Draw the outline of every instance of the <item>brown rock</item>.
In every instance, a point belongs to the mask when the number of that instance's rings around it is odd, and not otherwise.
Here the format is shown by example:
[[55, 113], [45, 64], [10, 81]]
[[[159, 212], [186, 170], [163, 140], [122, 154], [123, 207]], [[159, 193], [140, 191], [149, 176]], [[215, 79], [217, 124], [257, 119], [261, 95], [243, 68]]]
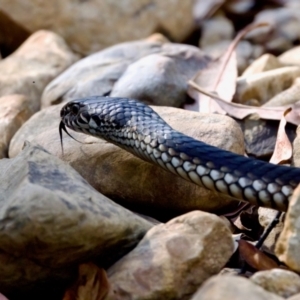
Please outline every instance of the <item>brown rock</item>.
[[275, 252], [280, 261], [284, 262], [289, 268], [297, 272], [300, 272], [300, 254], [299, 250], [300, 240], [300, 230], [299, 226], [300, 222], [300, 185], [295, 190], [293, 195], [290, 201], [285, 221], [283, 230], [277, 242]]
[[[244, 103], [251, 99], [257, 99], [260, 104], [264, 104], [271, 98], [291, 86], [295, 78], [300, 77], [300, 67], [293, 66], [291, 67], [284, 67], [255, 74], [245, 77], [239, 77], [237, 81], [237, 87], [235, 97], [240, 103]], [[268, 85], [268, 89], [264, 88]]]
[[284, 298], [290, 297], [300, 292], [300, 279], [299, 275], [293, 272], [287, 270], [279, 269], [271, 269], [273, 270], [261, 271], [257, 272], [249, 279], [253, 282], [264, 288], [264, 289], [268, 291]]
[[114, 262], [123, 255], [140, 240], [152, 224], [113, 202], [93, 189], [77, 172], [68, 165], [39, 147], [26, 144], [25, 148], [19, 155], [12, 159], [4, 159], [0, 161], [0, 241], [0, 264], [0, 280], [1, 292], [8, 293], [23, 292], [41, 288], [41, 285], [45, 287], [43, 294], [58, 289], [75, 275], [74, 270], [80, 262], [89, 261], [96, 259], [101, 266], [107, 266]]
[[106, 95], [135, 98], [154, 105], [182, 106], [186, 98], [187, 81], [195, 75], [201, 68], [205, 67], [209, 60], [198, 48], [188, 45], [154, 42], [144, 40], [125, 43], [116, 45], [82, 59], [52, 81], [46, 88], [42, 97], [42, 107], [69, 101], [71, 99], [97, 95]]
[[30, 103], [29, 99], [22, 95], [10, 95], [8, 96], [0, 97], [0, 159], [8, 156], [8, 147], [11, 139], [16, 132], [22, 125], [34, 112], [30, 108]]
[[111, 284], [111, 290], [108, 299], [189, 299], [191, 294], [193, 294], [199, 285], [210, 276], [217, 273], [229, 259], [233, 252], [233, 243], [230, 231], [220, 218], [214, 215], [198, 211], [195, 211], [176, 218], [165, 224], [158, 225], [149, 230], [137, 247], [111, 267], [108, 271], [108, 277]]
[[[64, 148], [65, 154], [63, 159], [69, 163], [94, 187], [102, 193], [119, 202], [149, 215], [161, 214], [165, 216], [168, 214], [172, 215], [196, 209], [211, 211], [223, 208], [232, 203], [232, 200], [225, 196], [211, 192], [170, 173], [157, 166], [145, 162], [120, 148], [105, 141], [72, 131], [73, 136], [85, 144], [81, 144], [64, 135]], [[244, 153], [243, 137], [239, 126], [231, 119], [225, 116], [200, 114], [195, 112], [190, 112], [179, 109], [164, 107], [153, 107], [168, 123], [176, 129], [190, 136], [221, 148], [242, 154]], [[25, 140], [37, 142], [56, 156], [62, 157], [58, 128], [60, 119], [59, 114], [61, 106], [47, 108], [34, 115], [16, 134], [12, 140], [9, 153], [10, 157], [14, 157], [20, 151]]]
[[215, 276], [206, 281], [194, 295], [190, 300], [239, 300], [243, 299], [252, 300], [283, 300], [283, 298], [276, 295], [272, 293], [268, 292], [259, 286], [255, 284], [248, 279], [241, 277], [228, 275], [224, 276], [218, 275], [220, 276]]
[[78, 59], [78, 57], [72, 53], [61, 37], [51, 32], [42, 30], [31, 35], [18, 50], [8, 57], [0, 61], [0, 85], [1, 87], [0, 96], [12, 94], [24, 94], [30, 101], [30, 109], [34, 111], [38, 111], [40, 107], [40, 98], [43, 90], [48, 83], [55, 77], [70, 65]]
[[[187, 37], [194, 28], [194, 21], [192, 16], [193, 0], [180, 1], [181, 0], [167, 0], [163, 1], [155, 0], [151, 2], [138, 0], [118, 1], [114, 2], [98, 0], [94, 1], [76, 2], [69, 0], [62, 1], [58, 0], [54, 0], [50, 2], [41, 2], [37, 0], [0, 0], [0, 6], [4, 12], [28, 30], [32, 32], [43, 28], [47, 28], [63, 36], [63, 37], [71, 47], [75, 51], [86, 55], [117, 43], [145, 37], [157, 31], [167, 32], [171, 39], [176, 41], [180, 41]], [[48, 20], [56, 20], [51, 22]]]

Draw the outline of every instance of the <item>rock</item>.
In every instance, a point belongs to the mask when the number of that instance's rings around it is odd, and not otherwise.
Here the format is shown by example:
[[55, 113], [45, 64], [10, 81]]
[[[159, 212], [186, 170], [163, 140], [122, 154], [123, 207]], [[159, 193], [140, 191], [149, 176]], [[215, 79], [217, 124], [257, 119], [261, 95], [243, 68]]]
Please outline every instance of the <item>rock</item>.
[[[112, 144], [80, 133], [70, 132], [74, 137], [84, 143], [80, 144], [64, 134], [64, 158], [62, 155], [58, 129], [60, 119], [59, 115], [62, 105], [48, 108], [39, 112], [23, 125], [13, 138], [10, 145], [9, 156], [14, 157], [20, 151], [25, 140], [37, 142], [50, 152], [66, 161], [78, 171], [92, 186], [105, 195], [139, 212], [155, 217], [168, 215], [172, 216], [196, 209], [210, 211], [223, 208], [236, 202], [225, 196], [208, 191], [182, 179], [158, 167], [140, 159]], [[180, 109], [164, 107], [153, 107], [168, 123], [176, 129], [190, 136], [221, 148], [229, 150], [240, 154], [244, 154], [243, 136], [237, 123], [228, 117], [219, 115], [209, 115], [186, 111]]]
[[216, 44], [225, 40], [231, 40], [234, 35], [234, 30], [233, 23], [227, 18], [221, 15], [217, 15], [217, 16], [203, 21], [201, 28], [201, 37], [199, 45], [203, 49], [208, 46], [211, 45]]
[[[195, 26], [192, 14], [194, 0], [179, 1], [181, 0], [169, 0], [163, 1], [155, 0], [150, 2], [137, 0], [120, 1], [114, 2], [98, 0], [94, 1], [76, 2], [69, 0], [64, 1], [56, 0], [46, 3], [42, 3], [37, 0], [0, 0], [0, 6], [4, 12], [21, 25], [28, 30], [32, 32], [43, 28], [47, 28], [61, 35], [71, 47], [75, 51], [86, 55], [117, 43], [145, 37], [157, 31], [166, 32], [171, 39], [175, 41], [181, 41], [190, 35]], [[49, 22], [49, 20], [55, 20], [55, 22]]]
[[263, 288], [268, 291], [284, 298], [290, 297], [300, 292], [300, 279], [299, 275], [293, 272], [287, 270], [279, 269], [271, 269], [273, 270], [261, 271], [257, 272], [249, 279], [253, 282], [257, 284]]
[[259, 286], [255, 284], [248, 279], [241, 277], [228, 275], [224, 276], [219, 275], [212, 277], [206, 281], [194, 295], [190, 300], [239, 300], [243, 299], [252, 300], [283, 300], [283, 298], [269, 292], [268, 292]]
[[27, 143], [24, 150], [13, 159], [1, 159], [0, 164], [0, 256], [0, 279], [1, 293], [10, 294], [26, 292], [43, 287], [44, 299], [51, 291], [60, 289], [74, 277], [78, 263], [95, 260], [101, 265], [106, 267], [117, 260], [136, 244], [153, 225], [113, 202], [93, 189], [78, 173], [67, 164], [51, 155], [39, 146], [32, 146]]
[[292, 165], [296, 167], [300, 167], [300, 126], [298, 126], [296, 132], [296, 136], [293, 142], [293, 152], [292, 161]]
[[89, 56], [79, 61], [51, 82], [46, 88], [42, 97], [42, 107], [45, 107], [62, 102], [66, 102], [72, 99], [98, 95], [106, 95], [137, 98], [151, 104], [159, 105], [178, 106], [182, 105], [186, 99], [187, 81], [197, 73], [200, 69], [205, 67], [209, 60], [198, 48], [192, 46], [167, 43], [153, 42], [146, 40], [119, 44]]
[[[282, 231], [284, 222], [284, 218], [282, 217], [281, 217], [278, 223], [271, 231], [268, 235], [266, 239], [263, 244], [262, 249], [266, 252], [271, 253], [269, 254], [275, 255], [274, 250], [275, 252], [275, 246], [279, 236]], [[258, 212], [259, 224], [263, 227], [264, 231], [265, 231], [270, 224], [274, 219], [276, 216], [278, 212], [272, 209], [261, 207], [259, 207]]]
[[40, 97], [45, 87], [49, 82], [70, 65], [76, 61], [78, 57], [72, 53], [61, 37], [49, 31], [42, 30], [31, 35], [19, 49], [8, 57], [0, 61], [0, 84], [1, 88], [0, 92], [0, 96], [15, 94], [24, 94], [30, 101], [30, 110], [38, 111], [40, 107]]
[[245, 70], [241, 76], [242, 77], [247, 77], [252, 75], [255, 74], [279, 68], [284, 66], [274, 55], [270, 54], [264, 54], [251, 63]]
[[255, 6], [255, 0], [235, 0], [227, 2], [226, 0], [225, 7], [226, 11], [232, 13], [230, 14], [235, 14], [239, 15], [243, 14], [247, 14], [252, 11], [254, 6]]
[[8, 156], [8, 147], [11, 139], [16, 132], [29, 117], [34, 113], [31, 109], [30, 104], [30, 100], [22, 95], [10, 95], [8, 96], [0, 97], [0, 159]]
[[187, 45], [165, 44], [162, 53], [149, 55], [140, 59], [130, 65], [116, 83], [113, 88], [110, 96], [115, 97], [125, 97], [138, 99], [149, 105], [156, 105], [182, 107], [186, 100], [187, 81], [195, 75], [199, 70], [201, 62], [206, 64], [206, 59], [198, 49]]
[[300, 300], [300, 293], [298, 294], [297, 294], [287, 299], [290, 300]]
[[264, 44], [267, 52], [278, 53], [282, 53], [282, 52], [292, 48], [295, 42], [299, 39], [300, 35], [299, 25], [300, 15], [299, 10], [294, 8], [284, 7], [283, 8], [269, 9], [264, 10], [256, 14], [254, 22], [257, 23], [268, 23], [269, 26], [260, 27], [253, 30], [246, 36], [256, 44]]
[[295, 46], [297, 47], [294, 47], [281, 54], [278, 58], [279, 62], [284, 65], [288, 66], [293, 65], [300, 66], [300, 57], [299, 59], [300, 53], [300, 46]]
[[198, 286], [206, 279], [220, 271], [233, 253], [233, 243], [230, 231], [220, 218], [214, 215], [198, 211], [195, 211], [171, 220], [165, 224], [158, 225], [150, 229], [135, 249], [121, 259], [108, 270], [108, 276], [111, 287], [110, 293], [106, 299], [189, 299], [190, 295], [194, 293]]
[[295, 190], [291, 198], [285, 220], [283, 230], [279, 237], [278, 241], [276, 245], [275, 252], [279, 260], [285, 263], [290, 269], [300, 273], [300, 255], [299, 251], [300, 237], [300, 189], [299, 185]]
[[[291, 86], [295, 78], [300, 77], [300, 67], [294, 66], [289, 67], [284, 67], [255, 74], [246, 77], [239, 77], [237, 81], [237, 87], [235, 96], [235, 99], [239, 99], [239, 103], [244, 103], [251, 99], [257, 99], [261, 105], [267, 102], [271, 98]], [[265, 87], [268, 86], [268, 89]]]

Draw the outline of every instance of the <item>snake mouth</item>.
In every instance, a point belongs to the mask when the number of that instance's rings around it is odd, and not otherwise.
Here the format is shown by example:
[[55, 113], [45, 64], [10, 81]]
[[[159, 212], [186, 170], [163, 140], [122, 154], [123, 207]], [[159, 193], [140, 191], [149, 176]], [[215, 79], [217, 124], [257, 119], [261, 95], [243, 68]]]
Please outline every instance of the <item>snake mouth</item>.
[[63, 140], [63, 131], [70, 137], [74, 140], [78, 142], [83, 144], [83, 143], [74, 138], [67, 130], [67, 128], [64, 121], [64, 118], [62, 118], [59, 124], [59, 131], [60, 141], [61, 145], [62, 155], [64, 155]]

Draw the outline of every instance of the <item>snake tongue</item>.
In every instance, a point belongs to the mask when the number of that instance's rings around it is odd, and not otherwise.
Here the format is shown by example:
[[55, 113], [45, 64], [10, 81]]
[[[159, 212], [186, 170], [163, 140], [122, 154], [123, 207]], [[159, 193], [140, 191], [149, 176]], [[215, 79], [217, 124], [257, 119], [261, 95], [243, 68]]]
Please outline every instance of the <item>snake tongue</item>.
[[74, 138], [67, 130], [67, 129], [64, 122], [63, 121], [62, 119], [59, 125], [59, 131], [61, 146], [62, 151], [62, 155], [64, 155], [63, 142], [63, 137], [62, 139], [63, 134], [62, 131], [63, 131], [74, 140], [78, 142], [83, 144], [83, 143]]

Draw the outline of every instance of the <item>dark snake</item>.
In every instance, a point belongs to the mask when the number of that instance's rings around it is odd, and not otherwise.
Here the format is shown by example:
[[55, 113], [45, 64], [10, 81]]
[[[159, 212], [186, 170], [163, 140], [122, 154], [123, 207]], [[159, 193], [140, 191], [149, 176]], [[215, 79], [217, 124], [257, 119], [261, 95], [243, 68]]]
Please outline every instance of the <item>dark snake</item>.
[[285, 211], [288, 206], [289, 200], [294, 190], [300, 181], [300, 168], [276, 165], [262, 161], [249, 158], [212, 146], [176, 131], [172, 128], [156, 113], [148, 106], [138, 101], [126, 98], [116, 98], [97, 96], [93, 96], [68, 102], [61, 110], [61, 121], [59, 127], [60, 136], [62, 141], [62, 129], [69, 135], [67, 128], [103, 139], [124, 149], [144, 160], [157, 165], [170, 172], [202, 187], [228, 195], [233, 198], [246, 201], [258, 206], [270, 207], [279, 210]]

